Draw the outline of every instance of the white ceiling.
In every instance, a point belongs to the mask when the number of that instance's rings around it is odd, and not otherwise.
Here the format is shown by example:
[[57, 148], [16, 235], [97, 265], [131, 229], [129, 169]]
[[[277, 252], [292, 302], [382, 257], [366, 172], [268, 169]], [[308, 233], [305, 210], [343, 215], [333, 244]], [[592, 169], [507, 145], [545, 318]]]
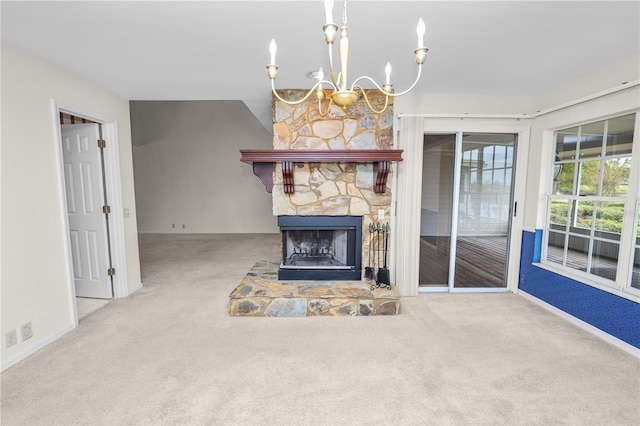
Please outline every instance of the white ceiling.
[[[268, 45], [271, 37], [278, 41], [277, 63], [281, 68], [276, 87], [285, 88], [309, 87], [313, 84], [305, 74], [322, 66], [327, 69], [327, 56], [321, 28], [324, 23], [323, 1], [215, 1], [177, 2], [155, 1], [14, 2], [3, 0], [1, 4], [2, 40], [66, 69], [130, 100], [175, 100], [196, 99], [245, 101], [258, 117], [270, 117], [270, 86], [265, 67], [269, 60]], [[415, 28], [418, 17], [423, 17], [427, 27], [425, 45], [430, 49], [421, 81], [415, 90], [421, 92], [527, 95], [536, 93], [619, 59], [640, 51], [640, 1], [352, 1], [348, 3], [349, 32], [351, 43], [350, 76], [367, 74], [379, 81], [384, 81], [384, 65], [388, 59], [393, 65], [392, 83], [398, 92], [412, 83], [417, 68], [413, 59], [416, 42]], [[341, 21], [342, 1], [336, 1], [333, 20]]]

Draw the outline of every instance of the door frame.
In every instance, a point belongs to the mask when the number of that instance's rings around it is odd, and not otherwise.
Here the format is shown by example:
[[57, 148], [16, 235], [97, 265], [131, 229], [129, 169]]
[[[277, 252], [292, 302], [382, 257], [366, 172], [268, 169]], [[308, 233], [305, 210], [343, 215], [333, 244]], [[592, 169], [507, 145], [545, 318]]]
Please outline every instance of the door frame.
[[66, 268], [68, 280], [68, 287], [69, 307], [74, 327], [78, 326], [78, 320], [75, 297], [75, 289], [68, 218], [66, 193], [64, 183], [64, 169], [60, 117], [60, 112], [86, 118], [102, 125], [102, 138], [107, 141], [107, 147], [104, 151], [104, 183], [111, 212], [109, 216], [109, 242], [111, 250], [112, 266], [116, 269], [116, 273], [113, 277], [113, 298], [123, 298], [128, 295], [127, 276], [127, 267], [125, 251], [124, 212], [123, 208], [117, 125], [115, 120], [85, 111], [81, 108], [77, 108], [52, 100], [52, 109], [54, 128], [54, 140], [56, 144], [55, 152], [58, 172], [58, 185], [62, 199], [60, 205], [63, 221]]
[[[458, 289], [450, 291], [448, 287], [432, 290], [443, 292], [499, 292], [509, 291], [517, 294], [522, 231], [523, 227], [523, 211], [531, 121], [526, 118], [503, 117], [427, 116], [418, 116], [417, 126], [422, 122], [422, 132], [420, 132], [402, 124], [403, 116], [400, 115], [400, 134], [398, 138], [398, 148], [405, 150], [404, 160], [399, 166], [398, 178], [397, 193], [397, 222], [406, 221], [402, 226], [401, 238], [397, 237], [395, 241], [399, 253], [412, 254], [396, 258], [396, 283], [403, 296], [414, 296], [420, 292], [418, 278], [419, 261], [420, 213], [422, 186], [422, 154], [425, 134], [469, 132], [488, 133], [509, 133], [517, 135], [516, 168], [513, 185], [513, 202], [520, 206], [512, 220], [509, 247], [508, 262], [509, 266], [505, 288], [492, 289], [484, 288], [472, 290]], [[408, 137], [401, 132], [408, 127]]]

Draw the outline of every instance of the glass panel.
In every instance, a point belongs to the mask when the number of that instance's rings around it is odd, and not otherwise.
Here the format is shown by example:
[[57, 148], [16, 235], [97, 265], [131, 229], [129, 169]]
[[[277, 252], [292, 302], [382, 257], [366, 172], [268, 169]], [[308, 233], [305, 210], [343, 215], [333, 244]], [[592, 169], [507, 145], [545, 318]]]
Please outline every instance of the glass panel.
[[[454, 156], [455, 150], [455, 135], [426, 135], [424, 142], [424, 152], [422, 178], [422, 187], [420, 243], [419, 286], [448, 286], [451, 233], [451, 223], [453, 199]], [[464, 169], [470, 174], [469, 184], [473, 185], [477, 183], [477, 150], [466, 153], [462, 156], [466, 163]], [[474, 173], [470, 171], [476, 169]]]
[[600, 122], [592, 123], [582, 126], [580, 137], [580, 159], [600, 157], [602, 154], [602, 150], [605, 120]]
[[555, 194], [572, 195], [577, 195], [574, 189], [574, 179], [575, 163], [566, 163], [557, 165], [554, 182], [553, 183], [554, 188], [553, 191]]
[[623, 197], [627, 197], [631, 165], [631, 157], [629, 156], [604, 161], [604, 168], [602, 186], [602, 196], [609, 197], [618, 196]]
[[631, 114], [626, 116], [614, 118], [609, 120], [608, 125], [607, 139], [605, 153], [606, 156], [624, 154], [630, 154], [632, 150], [632, 146], [635, 120], [635, 114]]
[[551, 200], [550, 221], [553, 224], [561, 225], [563, 227], [560, 229], [564, 229], [569, 222], [569, 210], [570, 200], [562, 200], [554, 199]]
[[507, 255], [507, 248], [510, 220], [511, 190], [513, 171], [512, 166], [515, 141], [515, 134], [464, 133], [461, 152], [480, 151], [480, 157], [477, 166], [483, 179], [474, 185], [467, 185], [468, 179], [465, 175], [465, 170], [461, 171], [460, 182], [458, 220], [458, 235], [456, 241], [456, 255], [454, 281], [454, 288], [469, 287], [506, 287], [505, 279]]
[[586, 196], [598, 196], [599, 183], [600, 161], [596, 160], [594, 161], [586, 161], [580, 163], [579, 195]]
[[578, 134], [578, 127], [567, 129], [556, 132], [556, 160], [559, 161], [568, 160], [572, 160], [576, 159], [577, 142]]
[[615, 282], [617, 270], [617, 260], [619, 252], [619, 245], [617, 242], [594, 240], [591, 258], [591, 266], [590, 273], [611, 280]]
[[587, 271], [588, 255], [589, 245], [590, 239], [576, 236], [570, 234], [569, 238], [567, 256], [567, 261], [566, 266], [585, 272]]
[[485, 146], [482, 153], [483, 154], [484, 168], [485, 169], [492, 169], [494, 168], [493, 155], [493, 147], [492, 145], [490, 146]]
[[[576, 228], [585, 229], [590, 231], [592, 223], [593, 218], [593, 214], [594, 202], [590, 201], [579, 201], [577, 208], [574, 225]], [[572, 229], [573, 232], [577, 232], [584, 233], [574, 229]], [[586, 234], [591, 234], [587, 231]]]
[[[622, 232], [622, 228], [624, 215], [624, 203], [620, 202], [613, 203], [609, 202], [598, 202], [597, 206], [595, 230], [600, 231], [597, 236], [605, 238], [619, 240], [619, 236]], [[609, 233], [618, 234], [617, 236], [608, 236]]]
[[557, 232], [550, 231], [549, 233], [547, 245], [547, 260], [559, 264], [563, 264], [564, 258], [565, 244], [566, 238], [566, 234]]
[[494, 145], [494, 168], [497, 169], [504, 168], [506, 165], [506, 151], [507, 151], [505, 146], [496, 145], [495, 147]]
[[493, 184], [492, 170], [484, 170], [482, 174], [482, 181], [480, 186], [480, 190], [481, 190], [488, 186]]

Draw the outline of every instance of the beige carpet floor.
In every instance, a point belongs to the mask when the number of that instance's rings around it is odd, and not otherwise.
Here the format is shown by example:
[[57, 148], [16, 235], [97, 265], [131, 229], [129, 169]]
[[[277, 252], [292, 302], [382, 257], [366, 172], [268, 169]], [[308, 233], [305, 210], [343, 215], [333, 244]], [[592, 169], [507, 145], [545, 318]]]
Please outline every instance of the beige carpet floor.
[[363, 424], [386, 425], [423, 424], [446, 425], [535, 425], [539, 424], [606, 425], [640, 424], [640, 361], [628, 354], [514, 294], [434, 294], [402, 299], [402, 315], [385, 317], [246, 318], [228, 316], [228, 295], [258, 259], [276, 259], [280, 243], [276, 235], [141, 235], [140, 242], [144, 288], [128, 298], [115, 300], [82, 321], [78, 328], [1, 374], [1, 424], [111, 425], [202, 424], [239, 425]]

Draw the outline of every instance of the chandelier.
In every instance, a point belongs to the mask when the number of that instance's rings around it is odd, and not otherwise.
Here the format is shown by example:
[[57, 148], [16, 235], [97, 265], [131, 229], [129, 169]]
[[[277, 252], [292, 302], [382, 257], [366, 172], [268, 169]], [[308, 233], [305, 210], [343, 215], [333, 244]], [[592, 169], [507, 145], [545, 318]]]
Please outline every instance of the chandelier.
[[[286, 100], [279, 96], [275, 87], [275, 80], [278, 74], [278, 67], [275, 62], [275, 56], [277, 49], [275, 39], [272, 39], [269, 46], [270, 62], [267, 66], [267, 75], [271, 81], [272, 91], [276, 98], [287, 104], [294, 105], [304, 102], [314, 93], [318, 102], [318, 108], [322, 116], [326, 116], [333, 102], [345, 110], [359, 98], [358, 91], [360, 91], [370, 110], [375, 113], [381, 113], [385, 111], [388, 105], [389, 97], [401, 96], [412, 90], [420, 79], [422, 66], [425, 60], [428, 49], [424, 47], [423, 40], [425, 29], [424, 21], [420, 17], [417, 28], [418, 47], [414, 50], [415, 56], [415, 61], [418, 66], [418, 72], [415, 82], [406, 90], [399, 93], [394, 93], [390, 79], [392, 68], [388, 61], [385, 67], [386, 80], [382, 87], [369, 76], [357, 77], [349, 87], [347, 79], [348, 75], [349, 43], [347, 21], [347, 0], [344, 1], [343, 18], [343, 25], [340, 29], [340, 37], [338, 49], [340, 62], [340, 70], [336, 75], [333, 62], [333, 48], [339, 28], [333, 21], [333, 0], [324, 0], [326, 24], [322, 27], [329, 54], [330, 80], [326, 80], [323, 69], [319, 69], [317, 73], [317, 82], [302, 99], [295, 101]], [[375, 108], [371, 103], [365, 91], [358, 83], [367, 79], [385, 95], [385, 104], [379, 109]], [[324, 89], [325, 85], [333, 89], [329, 97], [329, 103], [324, 112], [322, 110], [322, 102], [325, 97]]]

